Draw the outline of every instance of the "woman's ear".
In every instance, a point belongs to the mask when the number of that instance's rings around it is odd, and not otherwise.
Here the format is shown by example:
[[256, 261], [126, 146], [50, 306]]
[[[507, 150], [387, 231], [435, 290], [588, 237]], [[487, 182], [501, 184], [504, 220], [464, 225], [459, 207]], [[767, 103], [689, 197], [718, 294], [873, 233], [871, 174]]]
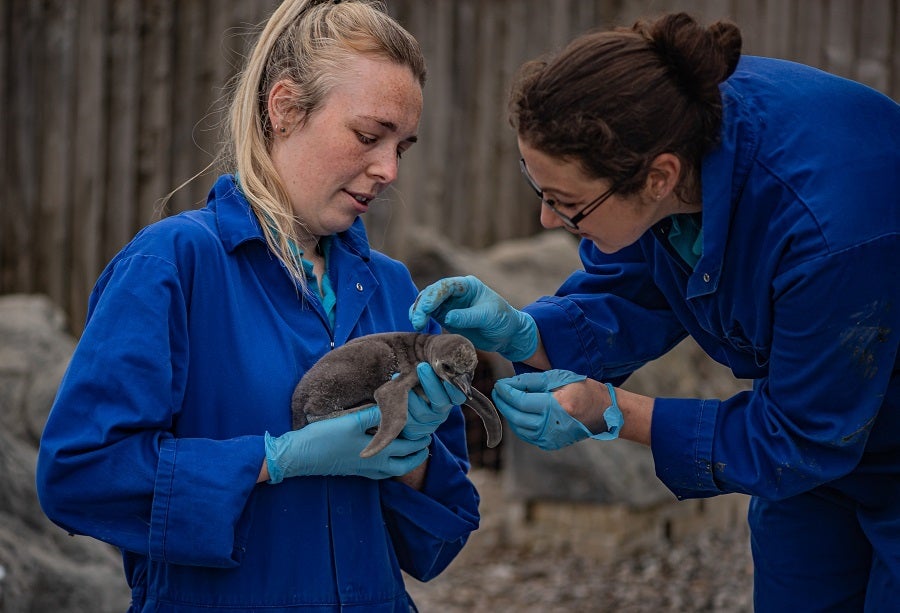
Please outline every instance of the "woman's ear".
[[645, 186], [646, 196], [652, 201], [661, 201], [673, 192], [677, 186], [681, 175], [681, 160], [673, 153], [664, 153], [657, 156], [651, 163]]
[[297, 97], [296, 86], [286, 78], [277, 82], [270, 90], [267, 103], [267, 109], [273, 132], [276, 136], [282, 136], [287, 134], [298, 125], [301, 119], [301, 113], [296, 104]]

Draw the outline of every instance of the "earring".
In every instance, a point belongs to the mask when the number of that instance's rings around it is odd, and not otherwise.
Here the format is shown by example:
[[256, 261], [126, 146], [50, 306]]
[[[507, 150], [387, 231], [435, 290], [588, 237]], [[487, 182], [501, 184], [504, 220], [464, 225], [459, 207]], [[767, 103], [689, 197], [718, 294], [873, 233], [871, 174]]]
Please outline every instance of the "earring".
[[286, 132], [286, 128], [283, 126], [281, 126], [279, 130], [280, 132], [280, 133], [284, 134]]

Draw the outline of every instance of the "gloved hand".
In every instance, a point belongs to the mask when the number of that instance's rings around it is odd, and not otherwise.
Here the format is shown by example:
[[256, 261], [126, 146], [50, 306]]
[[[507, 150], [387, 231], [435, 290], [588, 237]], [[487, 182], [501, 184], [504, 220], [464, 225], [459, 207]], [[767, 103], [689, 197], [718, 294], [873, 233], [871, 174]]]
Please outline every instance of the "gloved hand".
[[420, 384], [425, 397], [424, 399], [414, 390], [409, 392], [408, 399], [408, 411], [407, 422], [401, 432], [400, 436], [409, 440], [416, 440], [430, 435], [445, 421], [454, 405], [459, 405], [467, 399], [465, 394], [451, 383], [441, 380], [428, 362], [422, 362], [417, 365], [417, 372]]
[[617, 438], [624, 421], [617, 402], [613, 386], [606, 383], [613, 404], [603, 412], [608, 431], [595, 434], [568, 413], [553, 396], [552, 391], [563, 386], [585, 380], [585, 376], [562, 370], [550, 370], [545, 372], [526, 373], [515, 377], [497, 380], [492, 395], [495, 405], [508, 421], [512, 430], [523, 440], [545, 450], [556, 450], [587, 438], [609, 440]]
[[286, 477], [317, 475], [354, 475], [377, 479], [403, 475], [413, 470], [427, 458], [430, 435], [414, 441], [397, 438], [383, 450], [370, 458], [360, 458], [359, 453], [373, 438], [366, 431], [380, 423], [380, 410], [376, 405], [359, 411], [354, 411], [334, 418], [313, 422], [298, 430], [289, 431], [278, 437], [272, 437], [267, 431], [265, 435], [266, 461], [270, 477], [269, 483], [279, 483]]
[[498, 352], [510, 361], [523, 361], [532, 356], [538, 347], [538, 331], [534, 319], [529, 315], [513, 307], [503, 298], [474, 276], [444, 278], [430, 285], [421, 291], [410, 309], [410, 320], [416, 330], [423, 330], [430, 315], [450, 332], [459, 334], [469, 339], [478, 349]]

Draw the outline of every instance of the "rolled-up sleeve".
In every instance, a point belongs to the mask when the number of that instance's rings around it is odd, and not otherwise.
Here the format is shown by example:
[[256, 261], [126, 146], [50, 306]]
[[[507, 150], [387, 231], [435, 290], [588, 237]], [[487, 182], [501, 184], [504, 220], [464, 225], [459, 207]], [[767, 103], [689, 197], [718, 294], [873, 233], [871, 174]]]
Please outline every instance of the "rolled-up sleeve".
[[241, 544], [236, 529], [258, 475], [265, 452], [261, 435], [222, 440], [175, 438], [172, 433], [181, 405], [187, 370], [187, 305], [174, 265], [157, 256], [135, 255], [116, 260], [105, 272], [92, 295], [88, 322], [64, 377], [42, 435], [37, 468], [37, 488], [42, 507], [50, 519], [71, 533], [89, 535], [124, 549], [166, 562], [227, 567], [239, 563]]
[[651, 428], [652, 449], [657, 477], [679, 498], [712, 496], [722, 493], [713, 477], [713, 440], [719, 401], [705, 400], [660, 398], [655, 400]]
[[225, 441], [198, 439], [166, 439], [161, 445], [152, 505], [149, 535], [149, 557], [155, 561], [215, 567], [233, 566], [239, 563], [246, 544], [246, 530], [249, 526], [249, 517], [242, 519], [259, 470], [264, 444], [261, 436], [248, 436]]

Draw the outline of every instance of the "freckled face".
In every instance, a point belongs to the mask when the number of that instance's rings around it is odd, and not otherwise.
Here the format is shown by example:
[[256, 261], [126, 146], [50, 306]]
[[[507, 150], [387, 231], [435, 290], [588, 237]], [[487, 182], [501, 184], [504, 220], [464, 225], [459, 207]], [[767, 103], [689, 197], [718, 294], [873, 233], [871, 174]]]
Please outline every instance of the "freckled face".
[[[569, 229], [549, 206], [541, 205], [540, 219], [542, 226], [548, 229], [561, 227], [573, 234], [592, 241], [601, 252], [609, 254], [614, 253], [634, 243], [651, 227], [670, 212], [663, 209], [659, 203], [647, 203], [638, 196], [623, 196], [615, 192], [611, 197], [578, 223], [579, 230]], [[529, 146], [519, 138], [519, 149], [530, 175], [544, 193], [545, 198], [555, 200], [560, 211], [571, 218], [611, 186], [608, 180], [588, 177], [577, 162], [555, 158]]]
[[406, 67], [384, 60], [356, 55], [343, 69], [336, 84], [326, 96], [320, 108], [289, 129], [285, 136], [276, 132], [271, 152], [272, 161], [285, 187], [295, 213], [304, 223], [306, 231], [316, 236], [323, 236], [347, 230], [359, 215], [365, 213], [374, 199], [397, 178], [400, 155], [415, 142], [423, 104], [421, 87], [412, 72]]

